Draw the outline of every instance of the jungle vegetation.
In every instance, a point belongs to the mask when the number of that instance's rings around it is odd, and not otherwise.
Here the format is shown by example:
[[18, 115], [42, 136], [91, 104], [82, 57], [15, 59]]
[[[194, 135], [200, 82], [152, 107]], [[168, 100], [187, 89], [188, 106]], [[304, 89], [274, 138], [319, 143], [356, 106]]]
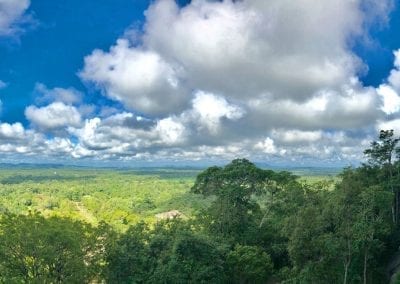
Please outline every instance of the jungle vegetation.
[[[364, 151], [369, 161], [356, 168], [345, 168], [337, 179], [308, 182], [289, 172], [262, 169], [246, 159], [237, 159], [222, 167], [211, 167], [199, 173], [194, 181], [190, 178], [159, 179], [143, 175], [132, 176], [124, 172], [116, 173], [75, 170], [54, 172], [19, 171], [19, 173], [3, 171], [0, 177], [1, 214], [0, 223], [0, 282], [7, 283], [345, 283], [389, 283], [390, 277], [396, 282], [396, 269], [388, 270], [388, 265], [398, 250], [400, 243], [400, 156], [399, 139], [390, 131], [380, 131], [380, 137]], [[182, 213], [175, 218], [155, 220], [155, 214], [175, 209]]]

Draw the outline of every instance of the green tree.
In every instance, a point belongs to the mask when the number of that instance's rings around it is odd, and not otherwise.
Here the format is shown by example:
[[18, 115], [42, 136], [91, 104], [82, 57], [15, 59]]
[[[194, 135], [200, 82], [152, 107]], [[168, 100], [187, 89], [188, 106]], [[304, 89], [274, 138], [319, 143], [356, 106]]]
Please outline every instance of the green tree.
[[253, 200], [250, 192], [245, 190], [237, 185], [231, 185], [220, 188], [218, 195], [206, 212], [202, 213], [201, 217], [208, 230], [212, 233], [232, 242], [238, 242], [244, 244], [252, 243], [259, 230], [259, 224], [262, 216], [259, 205]]
[[223, 177], [222, 179], [223, 170], [222, 168], [214, 166], [215, 167], [210, 167], [205, 170], [198, 175], [197, 175], [195, 183], [192, 187], [191, 190], [193, 193], [202, 194], [206, 196], [216, 194], [220, 188], [223, 184]]
[[340, 283], [341, 275], [341, 267], [339, 251], [339, 245], [335, 235], [334, 220], [327, 210], [327, 205], [329, 192], [321, 191], [311, 191], [305, 193], [305, 197], [303, 205], [289, 217], [284, 227], [284, 230], [288, 238], [287, 248], [290, 259], [292, 274], [288, 273], [284, 277], [295, 283]]
[[273, 264], [270, 257], [262, 248], [255, 246], [248, 246], [236, 245], [234, 249], [228, 254], [227, 258], [227, 262], [230, 278], [228, 283], [266, 283], [272, 275], [273, 269]]
[[363, 257], [362, 265], [363, 269], [363, 282], [364, 284], [368, 283], [368, 273], [369, 261], [377, 258], [377, 254], [384, 249], [386, 238], [391, 234], [391, 227], [389, 222], [390, 210], [388, 206], [391, 202], [393, 195], [379, 187], [375, 186], [373, 187], [369, 187], [363, 190], [360, 194], [359, 207], [357, 215], [357, 222], [355, 225], [355, 232], [358, 248]]
[[142, 222], [132, 226], [113, 243], [109, 243], [106, 253], [107, 270], [106, 275], [106, 280], [110, 283], [144, 283], [149, 276], [149, 251], [147, 245], [149, 237], [149, 229], [147, 225]]
[[398, 145], [400, 138], [394, 136], [394, 130], [381, 130], [379, 136], [379, 141], [372, 141], [370, 148], [366, 149], [364, 153], [369, 159], [369, 163], [380, 168], [385, 173], [386, 177], [385, 179], [386, 183], [394, 195], [394, 200], [392, 206], [392, 219], [394, 224], [398, 224], [399, 219], [400, 193], [398, 187], [395, 187], [394, 180], [394, 169], [393, 160], [399, 151]]
[[193, 187], [192, 192], [207, 195], [215, 195], [216, 197], [211, 206], [204, 212], [200, 214], [200, 218], [208, 229], [213, 233], [218, 235], [233, 242], [238, 242], [242, 244], [252, 244], [258, 239], [257, 236], [263, 228], [263, 224], [269, 212], [267, 209], [263, 215], [259, 203], [255, 197], [263, 195], [273, 203], [274, 196], [281, 190], [289, 184], [295, 182], [297, 177], [287, 172], [276, 173], [270, 170], [264, 170], [259, 168], [249, 161], [245, 159], [235, 159], [223, 168], [217, 167], [212, 167], [199, 174]]
[[32, 214], [19, 216], [7, 214], [1, 216], [0, 223], [0, 279], [5, 282], [30, 283], [34, 282], [41, 283], [86, 283], [96, 279], [99, 274], [99, 268], [95, 268], [97, 261], [99, 252], [95, 250], [96, 234], [94, 229], [89, 225], [76, 221], [72, 221], [68, 219], [55, 217], [45, 218], [38, 214]]
[[170, 254], [167, 258], [165, 263], [159, 263], [151, 280], [152, 283], [225, 283], [224, 258], [223, 250], [219, 248], [218, 244], [207, 237], [193, 233], [184, 232], [179, 234], [175, 240], [174, 240]]
[[167, 220], [156, 224], [151, 229], [142, 222], [129, 228], [125, 233], [121, 234], [117, 241], [111, 245], [108, 249], [106, 260], [108, 264], [106, 280], [110, 283], [223, 283], [225, 278], [224, 255], [224, 248], [207, 236], [198, 233], [193, 230], [193, 226], [188, 222], [177, 220]]
[[[341, 180], [333, 190], [327, 190], [323, 188], [304, 191], [303, 205], [292, 210], [284, 227], [284, 231], [287, 235], [288, 239], [287, 247], [292, 267], [288, 278], [298, 283], [380, 283], [385, 278], [382, 274], [384, 263], [385, 243], [391, 232], [390, 209], [392, 194], [378, 185], [373, 185], [377, 180], [367, 175], [375, 172], [366, 165], [358, 169], [346, 169], [341, 175]], [[284, 217], [284, 214], [277, 214]]]
[[221, 188], [225, 188], [231, 186], [239, 187], [246, 191], [250, 194], [262, 192], [274, 171], [265, 171], [257, 167], [252, 163], [246, 159], [235, 159], [223, 168], [217, 167], [212, 167], [207, 169], [198, 175], [194, 184], [191, 190], [195, 193], [200, 193], [204, 195], [218, 195]]
[[[384, 247], [384, 242], [391, 233], [390, 210], [390, 205], [393, 198], [393, 194], [384, 190], [382, 186], [368, 184], [368, 179], [365, 175], [366, 171], [362, 167], [358, 169], [348, 169], [343, 172], [342, 176], [342, 180], [335, 192], [332, 201], [336, 202], [335, 213], [338, 241], [342, 243], [342, 251], [346, 252], [344, 255], [348, 265], [345, 270], [345, 275], [349, 273], [350, 264], [353, 263], [353, 275], [356, 275], [358, 281], [362, 281], [367, 284], [368, 268], [368, 263], [370, 259], [379, 259]], [[346, 279], [350, 281], [350, 274]]]

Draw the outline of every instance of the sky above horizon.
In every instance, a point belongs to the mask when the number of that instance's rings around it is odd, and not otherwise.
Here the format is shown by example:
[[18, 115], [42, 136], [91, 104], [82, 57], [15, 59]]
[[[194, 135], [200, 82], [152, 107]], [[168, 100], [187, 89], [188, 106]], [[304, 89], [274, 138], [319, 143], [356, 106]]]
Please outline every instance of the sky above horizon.
[[400, 135], [400, 11], [398, 0], [328, 0], [245, 0], [239, 1], [175, 0], [118, 0], [78, 1], [0, 0], [0, 160], [4, 162], [50, 162], [80, 164], [111, 164], [116, 165], [221, 163], [240, 157], [273, 165], [320, 166], [352, 165], [363, 160], [363, 151], [377, 136], [380, 129], [393, 129]]

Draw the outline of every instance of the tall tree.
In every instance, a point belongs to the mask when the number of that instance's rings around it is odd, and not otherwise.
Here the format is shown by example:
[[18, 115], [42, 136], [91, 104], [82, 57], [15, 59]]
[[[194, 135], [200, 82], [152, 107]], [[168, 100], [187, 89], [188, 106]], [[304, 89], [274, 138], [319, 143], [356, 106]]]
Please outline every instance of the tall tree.
[[150, 266], [149, 259], [149, 251], [147, 245], [149, 237], [149, 229], [147, 225], [142, 222], [129, 228], [126, 233], [121, 235], [115, 243], [109, 243], [107, 250], [106, 257], [107, 265], [106, 280], [111, 283], [143, 283], [149, 276], [148, 266]]
[[380, 167], [386, 174], [386, 178], [388, 186], [394, 195], [394, 200], [392, 206], [392, 219], [394, 224], [398, 225], [399, 221], [400, 192], [398, 188], [394, 186], [394, 181], [393, 174], [394, 170], [393, 165], [393, 160], [399, 151], [398, 145], [400, 138], [394, 136], [394, 130], [381, 130], [379, 136], [379, 141], [372, 141], [370, 148], [366, 149], [363, 153], [369, 157], [369, 164]]
[[218, 195], [218, 191], [227, 186], [236, 186], [241, 188], [251, 194], [255, 193], [262, 190], [263, 182], [268, 179], [269, 172], [262, 170], [246, 159], [235, 159], [229, 164], [222, 168], [218, 167], [210, 167], [198, 175], [191, 191], [195, 193], [199, 193], [205, 195]]
[[38, 214], [30, 214], [26, 216], [18, 216], [7, 214], [0, 217], [0, 280], [9, 283], [82, 283], [86, 283], [97, 280], [98, 270], [93, 267], [97, 262], [97, 254], [99, 253], [96, 249], [95, 242], [97, 242], [95, 230], [90, 226], [80, 222], [70, 220], [65, 218], [51, 217], [47, 219]]
[[376, 252], [384, 248], [384, 241], [391, 232], [391, 227], [387, 217], [391, 215], [387, 205], [392, 201], [392, 195], [378, 186], [372, 186], [364, 189], [359, 196], [359, 208], [356, 216], [355, 235], [358, 247], [363, 260], [362, 263], [363, 271], [362, 276], [364, 284], [368, 283], [368, 273], [369, 261], [375, 257]]
[[230, 278], [229, 282], [232, 283], [244, 284], [245, 283], [266, 283], [272, 275], [273, 269], [273, 265], [270, 257], [262, 248], [255, 246], [248, 246], [236, 245], [234, 249], [228, 254], [227, 258], [227, 262]]
[[245, 244], [254, 241], [254, 236], [259, 230], [259, 224], [262, 217], [260, 207], [252, 198], [250, 193], [237, 185], [235, 186], [225, 186], [219, 190], [217, 198], [213, 201], [211, 205], [200, 217], [210, 232], [230, 241]]

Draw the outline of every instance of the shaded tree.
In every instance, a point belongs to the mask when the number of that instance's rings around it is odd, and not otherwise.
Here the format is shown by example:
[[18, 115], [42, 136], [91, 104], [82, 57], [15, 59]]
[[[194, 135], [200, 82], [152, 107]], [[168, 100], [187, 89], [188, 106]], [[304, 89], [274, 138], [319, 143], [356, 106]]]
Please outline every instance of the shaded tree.
[[6, 282], [18, 282], [29, 283], [33, 282], [50, 283], [87, 283], [95, 279], [99, 274], [99, 267], [95, 268], [100, 252], [96, 250], [96, 231], [90, 226], [86, 224], [68, 219], [55, 217], [45, 218], [38, 214], [33, 214], [17, 216], [16, 215], [6, 214], [1, 217], [0, 222], [0, 279]]
[[132, 226], [113, 243], [109, 243], [106, 254], [107, 270], [105, 274], [107, 281], [111, 283], [141, 283], [145, 282], [149, 275], [148, 266], [150, 265], [149, 260], [149, 251], [146, 245], [149, 237], [149, 228], [142, 222]]
[[225, 281], [224, 253], [219, 247], [218, 243], [214, 242], [208, 237], [196, 234], [196, 233], [183, 232], [179, 234], [172, 244], [172, 250], [170, 251], [165, 263], [163, 265], [159, 265], [152, 276], [150, 283], [224, 283]]
[[399, 191], [398, 187], [395, 187], [394, 180], [394, 173], [393, 160], [399, 151], [398, 145], [400, 138], [394, 136], [394, 130], [381, 130], [380, 132], [378, 141], [371, 142], [371, 147], [367, 149], [363, 152], [369, 159], [369, 163], [382, 169], [386, 176], [385, 180], [392, 193], [394, 194], [394, 199], [392, 207], [392, 217], [393, 223], [398, 224], [399, 214], [399, 204], [400, 200]]
[[227, 261], [228, 269], [230, 277], [229, 282], [232, 283], [266, 283], [272, 275], [273, 269], [273, 264], [270, 257], [262, 248], [255, 246], [248, 246], [236, 245], [234, 249], [230, 251], [227, 257]]

